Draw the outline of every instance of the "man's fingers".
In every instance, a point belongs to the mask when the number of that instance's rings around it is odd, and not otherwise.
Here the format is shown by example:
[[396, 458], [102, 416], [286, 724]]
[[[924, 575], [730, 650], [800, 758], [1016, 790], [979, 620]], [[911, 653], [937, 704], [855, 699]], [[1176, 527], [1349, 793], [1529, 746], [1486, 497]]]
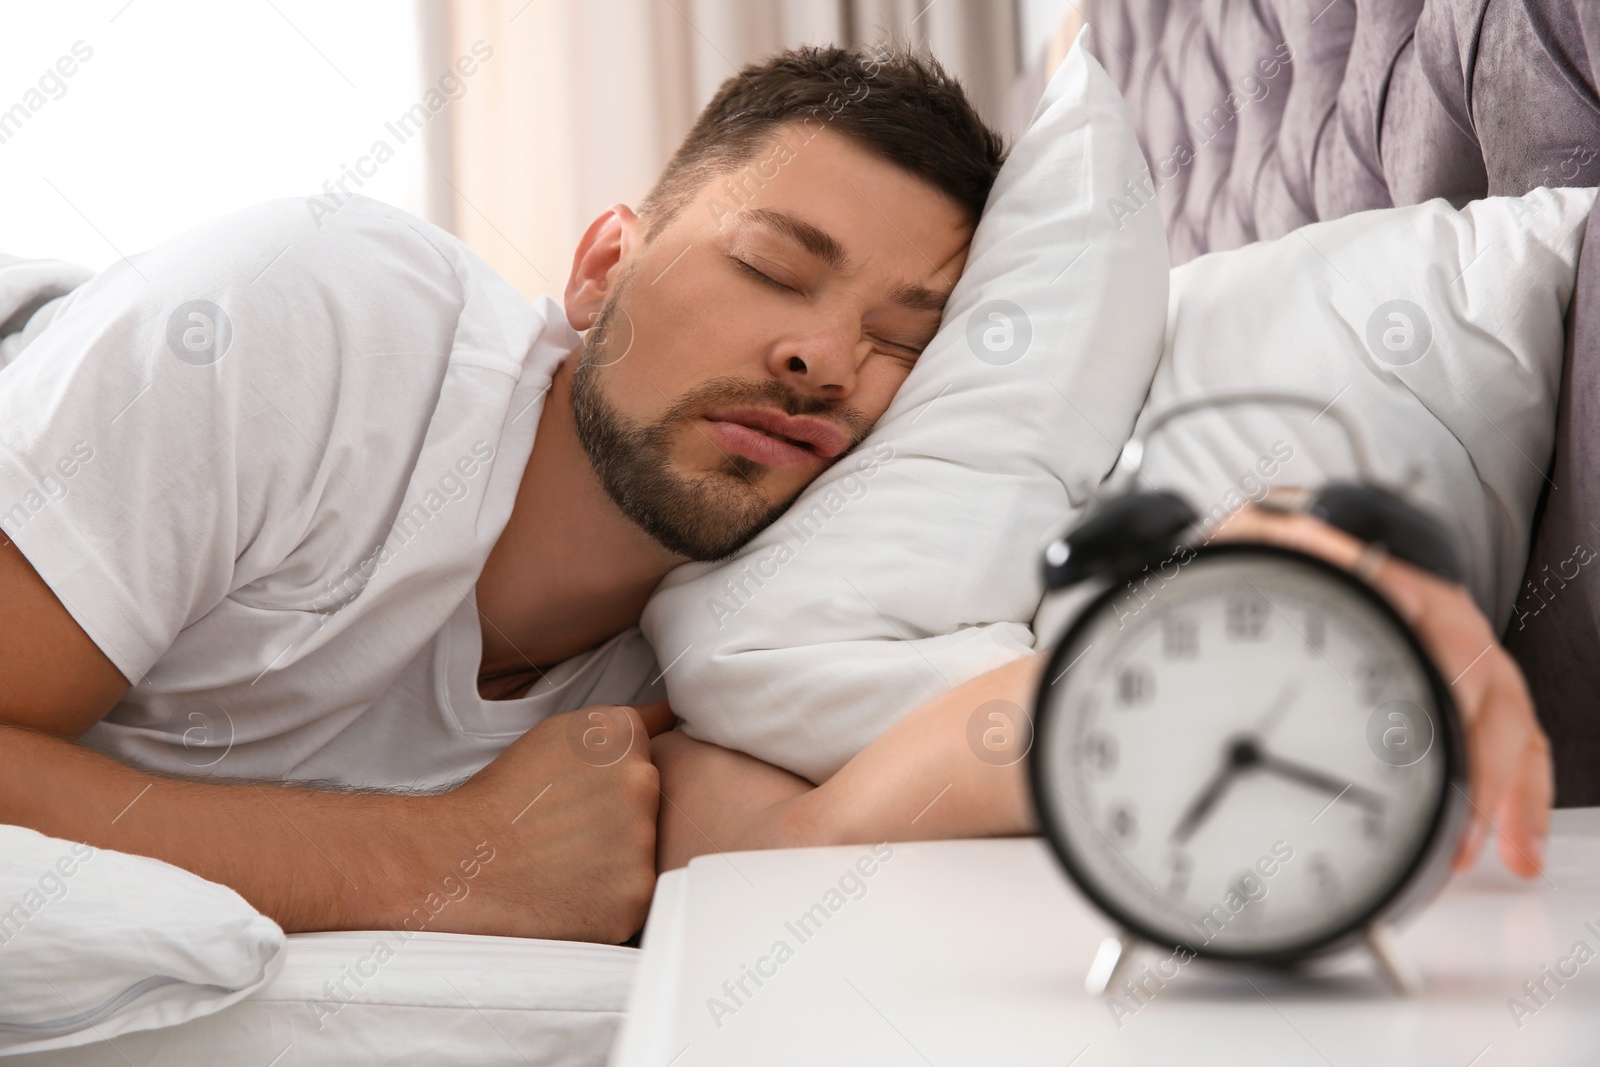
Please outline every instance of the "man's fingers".
[[563, 732], [571, 754], [584, 763], [600, 768], [613, 767], [630, 758], [650, 761], [647, 721], [639, 711], [649, 711], [653, 719], [661, 717], [657, 705], [665, 706], [663, 701], [640, 709], [625, 705], [595, 704], [554, 717], [552, 725]]
[[[1470, 866], [1485, 836], [1483, 823], [1493, 819], [1503, 835], [1515, 835], [1521, 824], [1508, 826], [1499, 820], [1520, 785], [1518, 778], [1525, 765], [1525, 755], [1534, 735], [1531, 710], [1522, 705], [1526, 698], [1520, 686], [1509, 684], [1496, 662], [1496, 677], [1486, 689], [1479, 713], [1467, 724], [1471, 781], [1472, 819], [1480, 824], [1470, 830], [1467, 839], [1468, 848], [1459, 858], [1458, 867]], [[1489, 654], [1497, 657], [1502, 654], [1496, 650]]]
[[677, 718], [671, 709], [667, 700], [664, 699], [635, 706], [634, 709], [648, 735], [654, 737], [670, 730], [677, 724]]
[[1290, 514], [1269, 513], [1256, 508], [1246, 508], [1233, 512], [1214, 532], [1215, 540], [1253, 540], [1294, 548], [1319, 556], [1348, 569], [1353, 569], [1359, 561], [1363, 548], [1362, 543], [1343, 531], [1327, 525], [1307, 514], [1298, 513]]
[[1518, 778], [1506, 800], [1499, 818], [1504, 833], [1500, 843], [1501, 858], [1507, 868], [1524, 877], [1536, 876], [1543, 868], [1550, 809], [1553, 798], [1553, 774], [1548, 745], [1543, 733], [1535, 732], [1525, 749]]

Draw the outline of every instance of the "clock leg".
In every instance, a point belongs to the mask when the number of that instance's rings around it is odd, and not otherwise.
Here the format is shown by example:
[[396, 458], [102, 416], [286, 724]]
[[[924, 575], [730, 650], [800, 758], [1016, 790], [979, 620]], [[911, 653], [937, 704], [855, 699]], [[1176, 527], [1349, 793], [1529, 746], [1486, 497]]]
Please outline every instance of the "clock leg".
[[1420, 975], [1394, 944], [1392, 928], [1385, 923], [1375, 923], [1368, 927], [1366, 938], [1368, 948], [1383, 975], [1400, 994], [1413, 997], [1421, 992], [1422, 986]]
[[1128, 972], [1138, 940], [1124, 931], [1106, 936], [1101, 943], [1085, 979], [1085, 990], [1091, 996], [1102, 996], [1112, 989], [1116, 982]]

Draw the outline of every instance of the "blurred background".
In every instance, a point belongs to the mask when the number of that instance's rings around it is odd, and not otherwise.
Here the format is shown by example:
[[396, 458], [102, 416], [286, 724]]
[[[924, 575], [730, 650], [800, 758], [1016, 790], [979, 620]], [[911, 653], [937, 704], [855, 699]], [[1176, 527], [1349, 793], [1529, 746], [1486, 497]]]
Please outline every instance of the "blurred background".
[[637, 204], [705, 101], [741, 64], [801, 43], [865, 46], [888, 40], [929, 48], [962, 80], [987, 120], [1015, 138], [1077, 26], [1071, 0], [225, 0], [70, 0], [0, 4], [0, 253], [72, 260], [98, 269], [243, 205], [274, 197], [368, 195], [414, 212], [457, 234], [528, 295], [560, 295], [576, 240], [594, 216], [615, 202]]

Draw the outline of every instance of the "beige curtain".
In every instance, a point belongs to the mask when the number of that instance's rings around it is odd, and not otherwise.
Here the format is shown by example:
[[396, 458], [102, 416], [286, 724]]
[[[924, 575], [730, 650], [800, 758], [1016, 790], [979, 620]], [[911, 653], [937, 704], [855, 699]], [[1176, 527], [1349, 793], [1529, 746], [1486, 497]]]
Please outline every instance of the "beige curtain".
[[560, 298], [576, 241], [593, 217], [615, 202], [637, 204], [706, 101], [738, 67], [779, 49], [804, 43], [867, 46], [887, 39], [928, 47], [963, 81], [987, 120], [1014, 135], [1031, 110], [1031, 101], [1017, 98], [1035, 79], [1023, 77], [1015, 0], [422, 0], [429, 69], [447, 70], [477, 45], [493, 52], [465, 81], [466, 89], [430, 125], [430, 216], [455, 233], [530, 296], [545, 294]]

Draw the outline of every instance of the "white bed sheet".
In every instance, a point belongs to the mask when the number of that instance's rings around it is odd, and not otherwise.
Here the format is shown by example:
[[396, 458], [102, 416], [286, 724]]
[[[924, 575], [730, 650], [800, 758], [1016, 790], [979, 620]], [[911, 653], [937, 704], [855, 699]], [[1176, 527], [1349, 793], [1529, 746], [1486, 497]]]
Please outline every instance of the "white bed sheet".
[[[175, 1027], [123, 1035], [87, 1046], [7, 1058], [4, 1067], [185, 1067], [214, 1064], [247, 1067], [297, 1067], [453, 1064], [571, 1067], [603, 1064], [621, 1022], [639, 955], [635, 948], [501, 937], [422, 933], [401, 944], [393, 932], [341, 932], [291, 935], [282, 973], [256, 994], [216, 1014]], [[393, 957], [373, 950], [382, 941]]]

